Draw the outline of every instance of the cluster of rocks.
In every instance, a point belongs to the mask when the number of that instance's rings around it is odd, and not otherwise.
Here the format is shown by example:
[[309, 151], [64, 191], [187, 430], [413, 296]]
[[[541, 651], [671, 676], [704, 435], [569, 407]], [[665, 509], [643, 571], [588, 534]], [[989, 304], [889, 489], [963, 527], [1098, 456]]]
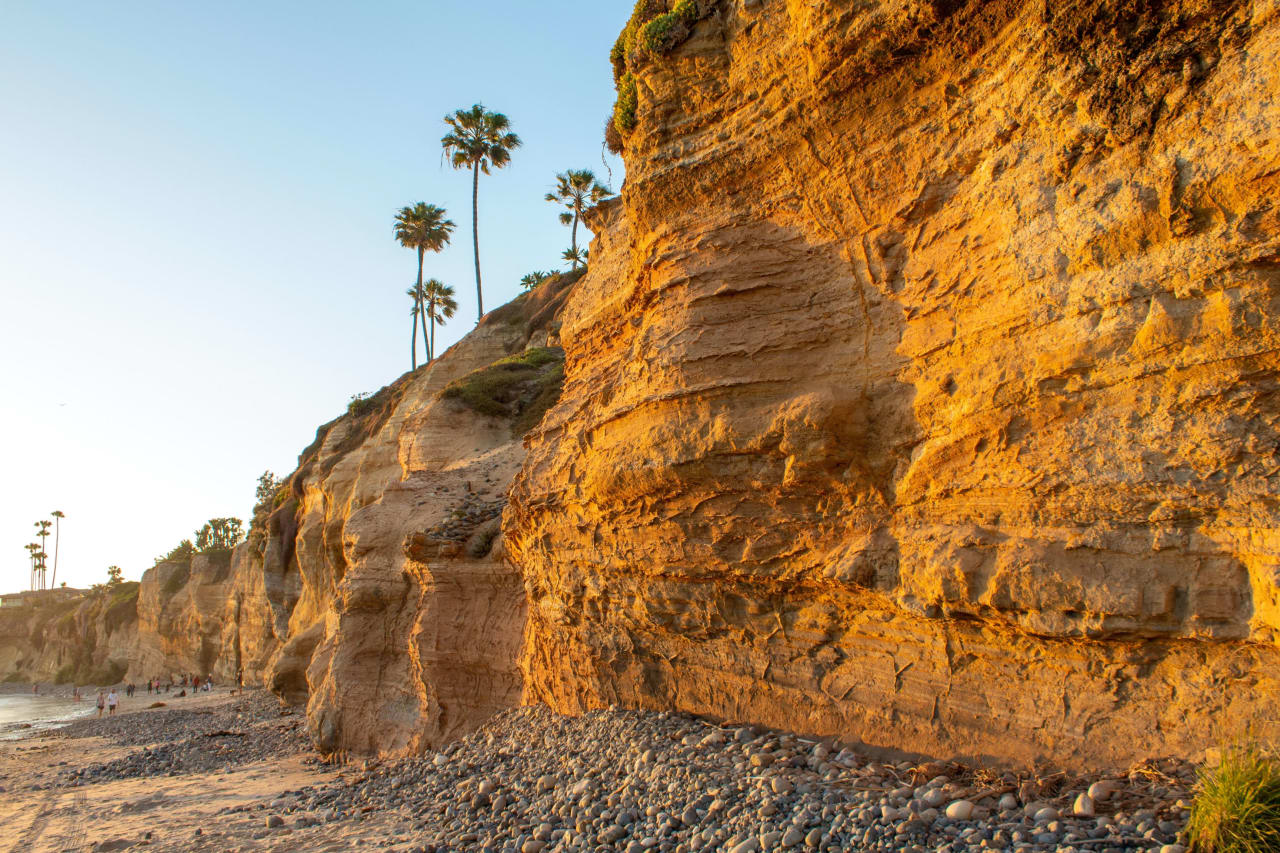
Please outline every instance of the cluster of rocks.
[[444, 520], [425, 531], [412, 534], [408, 537], [405, 547], [406, 555], [415, 560], [450, 559], [466, 554], [478, 558], [487, 553], [500, 528], [502, 512], [506, 504], [505, 497], [485, 501], [478, 493], [470, 492], [464, 495], [460, 503], [452, 509]]
[[1181, 853], [1176, 840], [1187, 818], [1186, 767], [1169, 774], [1151, 767], [1110, 779], [1048, 781], [968, 772], [955, 765], [877, 762], [825, 743], [741, 727], [723, 728], [681, 715], [609, 711], [566, 719], [539, 707], [505, 712], [476, 733], [434, 755], [366, 766], [337, 784], [291, 791], [271, 803], [233, 809], [265, 812], [260, 832], [301, 829], [318, 824], [392, 816], [411, 831], [381, 841], [387, 847], [408, 843], [417, 850], [534, 853], [587, 850], [748, 853], [779, 850], [879, 851], [959, 853], [963, 851], [1159, 851]]
[[486, 522], [500, 518], [506, 503], [505, 497], [494, 500], [484, 500], [479, 494], [473, 492], [465, 495], [461, 503], [451, 511], [445, 520], [431, 528], [427, 533], [429, 537], [440, 540], [463, 541], [469, 538], [475, 529]]
[[309, 747], [302, 718], [287, 711], [282, 712], [275, 698], [258, 691], [220, 710], [165, 711], [82, 721], [66, 728], [62, 736], [77, 737], [101, 735], [123, 745], [147, 745], [117, 759], [67, 770], [60, 784], [74, 786], [118, 779], [226, 771], [248, 763], [299, 753]]

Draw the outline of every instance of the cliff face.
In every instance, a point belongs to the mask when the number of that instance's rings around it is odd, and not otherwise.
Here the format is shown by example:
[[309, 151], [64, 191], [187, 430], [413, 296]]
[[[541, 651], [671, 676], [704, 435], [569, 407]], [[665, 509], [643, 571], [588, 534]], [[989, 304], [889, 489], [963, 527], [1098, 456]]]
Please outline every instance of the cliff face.
[[233, 552], [196, 554], [187, 562], [163, 562], [144, 573], [138, 597], [138, 637], [129, 656], [128, 679], [135, 682], [182, 673], [213, 676], [225, 684], [236, 677], [235, 656], [224, 654], [223, 632], [227, 621], [235, 616], [234, 604], [228, 607], [231, 597]]
[[127, 669], [130, 655], [137, 642], [139, 583], [126, 583], [117, 588], [93, 594], [74, 593], [63, 599], [61, 590], [33, 594], [31, 606], [0, 611], [0, 678], [11, 681], [68, 683], [106, 685], [120, 681]]
[[1198, 750], [1266, 714], [1280, 677], [1280, 539], [1276, 534], [1280, 263], [1280, 28], [1276, 3], [1193, 1], [1173, 3], [727, 2], [670, 56], [646, 63], [638, 74], [638, 128], [627, 137], [625, 197], [597, 215], [605, 231], [564, 313], [565, 394], [535, 431], [503, 523], [509, 552], [526, 577], [530, 608], [522, 660], [526, 697], [571, 712], [612, 703], [683, 710], [942, 753], [1099, 763]]

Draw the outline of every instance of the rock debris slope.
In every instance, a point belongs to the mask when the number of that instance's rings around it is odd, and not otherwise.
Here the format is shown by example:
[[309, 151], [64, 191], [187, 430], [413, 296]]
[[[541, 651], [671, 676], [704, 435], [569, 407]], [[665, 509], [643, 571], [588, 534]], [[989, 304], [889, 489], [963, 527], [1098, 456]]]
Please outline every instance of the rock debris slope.
[[525, 577], [529, 606], [522, 661], [526, 697], [572, 713], [611, 705], [673, 709], [946, 754], [1093, 763], [1197, 752], [1246, 724], [1271, 725], [1280, 666], [1277, 474], [1280, 260], [1280, 13], [1275, 2], [1067, 2], [722, 2], [671, 55], [650, 60], [637, 72], [638, 126], [625, 138], [628, 178], [622, 201], [598, 211], [591, 269], [564, 309], [565, 393], [534, 432], [503, 523], [509, 552]]

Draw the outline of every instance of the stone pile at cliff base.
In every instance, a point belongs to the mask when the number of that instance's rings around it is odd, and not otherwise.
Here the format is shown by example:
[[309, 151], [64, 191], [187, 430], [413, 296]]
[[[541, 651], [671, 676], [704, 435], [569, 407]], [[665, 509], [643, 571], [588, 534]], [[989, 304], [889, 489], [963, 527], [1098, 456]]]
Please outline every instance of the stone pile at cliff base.
[[825, 742], [744, 727], [723, 727], [683, 715], [660, 712], [601, 711], [570, 719], [538, 706], [504, 712], [471, 735], [433, 755], [383, 762], [367, 761], [340, 784], [298, 790], [268, 806], [261, 804], [230, 810], [260, 823], [257, 841], [282, 831], [309, 832], [311, 827], [398, 815], [400, 828], [383, 846], [437, 853], [466, 850], [487, 853], [553, 853], [596, 850], [677, 853], [696, 851], [887, 851], [957, 853], [964, 851], [1182, 851], [1177, 840], [1185, 825], [1193, 770], [1181, 762], [1148, 762], [1124, 774], [1080, 778], [1057, 772], [1034, 776], [971, 770], [945, 762], [877, 761]]

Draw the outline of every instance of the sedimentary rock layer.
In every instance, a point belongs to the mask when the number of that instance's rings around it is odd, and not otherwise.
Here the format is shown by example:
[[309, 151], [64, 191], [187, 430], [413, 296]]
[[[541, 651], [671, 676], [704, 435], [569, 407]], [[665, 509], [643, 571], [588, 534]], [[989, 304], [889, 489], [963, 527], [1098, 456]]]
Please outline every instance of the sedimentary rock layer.
[[535, 432], [503, 524], [510, 554], [525, 576], [530, 602], [523, 660], [526, 696], [569, 712], [613, 703], [677, 709], [948, 754], [1115, 764], [1152, 754], [1194, 754], [1225, 733], [1268, 719], [1280, 676], [1280, 552], [1277, 466], [1280, 348], [1280, 23], [1276, 2], [1067, 2], [726, 2], [673, 53], [640, 68], [638, 126], [626, 139], [627, 182], [621, 203], [600, 210], [591, 268], [565, 309], [566, 392]]

